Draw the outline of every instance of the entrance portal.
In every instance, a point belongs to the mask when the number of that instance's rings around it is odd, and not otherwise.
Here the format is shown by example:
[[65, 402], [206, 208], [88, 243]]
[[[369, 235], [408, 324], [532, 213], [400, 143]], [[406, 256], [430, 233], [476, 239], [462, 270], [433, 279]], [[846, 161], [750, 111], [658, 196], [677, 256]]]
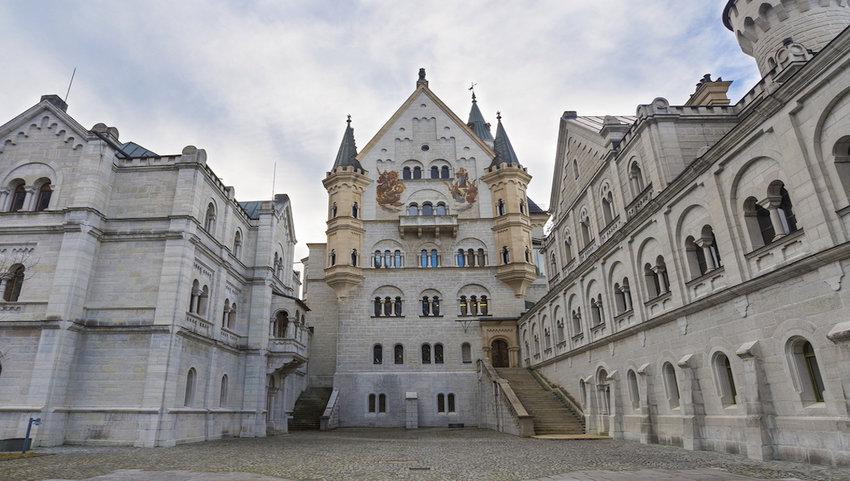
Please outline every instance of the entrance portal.
[[494, 367], [510, 367], [508, 344], [507, 342], [501, 339], [497, 339], [492, 342], [490, 351], [491, 355], [491, 362]]

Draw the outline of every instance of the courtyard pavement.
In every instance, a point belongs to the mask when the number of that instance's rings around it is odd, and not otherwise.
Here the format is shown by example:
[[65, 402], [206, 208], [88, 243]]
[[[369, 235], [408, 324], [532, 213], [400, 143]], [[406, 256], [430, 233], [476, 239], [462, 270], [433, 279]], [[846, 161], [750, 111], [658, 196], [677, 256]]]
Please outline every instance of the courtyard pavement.
[[486, 430], [470, 429], [341, 429], [330, 432], [301, 432], [268, 438], [234, 439], [183, 445], [171, 448], [128, 448], [69, 446], [37, 449], [42, 456], [0, 461], [0, 480], [39, 481], [48, 480], [135, 481], [224, 481], [415, 480], [472, 480], [627, 481], [649, 480], [653, 481], [785, 479], [838, 481], [850, 479], [850, 470], [776, 461], [759, 463], [742, 456], [612, 440], [559, 440], [519, 438]]

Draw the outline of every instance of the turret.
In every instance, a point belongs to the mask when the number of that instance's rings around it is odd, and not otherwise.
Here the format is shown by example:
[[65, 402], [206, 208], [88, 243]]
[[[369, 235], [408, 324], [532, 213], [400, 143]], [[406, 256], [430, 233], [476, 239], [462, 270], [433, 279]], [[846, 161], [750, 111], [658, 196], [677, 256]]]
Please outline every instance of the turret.
[[729, 0], [723, 12], [723, 24], [735, 34], [743, 52], [755, 58], [763, 77], [776, 68], [776, 75], [790, 67], [798, 66], [811, 58], [850, 24], [850, 5], [844, 0]]
[[501, 122], [501, 116], [497, 115], [498, 123], [494, 146], [495, 156], [482, 179], [490, 188], [494, 209], [494, 224], [493, 228], [498, 257], [497, 278], [514, 289], [515, 297], [524, 297], [526, 289], [537, 277], [534, 264], [531, 233], [532, 229], [526, 190], [531, 178], [526, 169], [521, 166]]
[[326, 283], [333, 288], [339, 300], [346, 299], [351, 289], [363, 281], [361, 258], [364, 232], [362, 217], [363, 193], [365, 189], [371, 182], [357, 158], [357, 152], [351, 120], [349, 115], [346, 129], [335, 162], [322, 183], [328, 192], [329, 202], [327, 229], [327, 254], [325, 276]]
[[492, 148], [494, 140], [490, 130], [490, 124], [486, 122], [477, 104], [475, 93], [473, 90], [472, 97], [472, 104], [467, 125], [475, 134], [489, 146]]

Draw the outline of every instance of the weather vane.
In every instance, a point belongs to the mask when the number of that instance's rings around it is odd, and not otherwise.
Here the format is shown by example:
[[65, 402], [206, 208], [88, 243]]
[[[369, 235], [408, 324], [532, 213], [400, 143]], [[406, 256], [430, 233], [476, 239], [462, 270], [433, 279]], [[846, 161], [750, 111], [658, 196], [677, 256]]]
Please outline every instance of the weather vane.
[[476, 99], [474, 89], [474, 87], [478, 84], [474, 82], [471, 82], [471, 84], [468, 90], [472, 91], [472, 95], [473, 103]]

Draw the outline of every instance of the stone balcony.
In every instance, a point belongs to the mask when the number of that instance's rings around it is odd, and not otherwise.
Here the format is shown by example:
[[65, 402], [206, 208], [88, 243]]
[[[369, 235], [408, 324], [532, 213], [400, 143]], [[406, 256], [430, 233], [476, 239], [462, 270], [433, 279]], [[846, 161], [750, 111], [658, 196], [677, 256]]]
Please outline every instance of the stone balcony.
[[619, 216], [616, 216], [599, 234], [600, 244], [604, 244], [608, 239], [612, 237], [615, 232], [622, 226]]
[[439, 238], [441, 234], [447, 234], [453, 237], [457, 237], [458, 225], [457, 215], [419, 215], [415, 216], [409, 215], [401, 215], [399, 218], [399, 232], [403, 238], [408, 234], [415, 234], [419, 239], [425, 233], [433, 234], [435, 237]]
[[649, 203], [652, 198], [652, 185], [651, 183], [645, 187], [643, 191], [636, 196], [626, 207], [626, 213], [629, 220], [633, 218]]
[[267, 351], [267, 372], [272, 373], [276, 371], [282, 370], [291, 372], [307, 360], [307, 354], [306, 345], [294, 338], [270, 338], [268, 342]]
[[185, 318], [182, 323], [182, 327], [197, 334], [199, 334], [209, 338], [213, 338], [213, 323], [195, 314], [187, 312]]

